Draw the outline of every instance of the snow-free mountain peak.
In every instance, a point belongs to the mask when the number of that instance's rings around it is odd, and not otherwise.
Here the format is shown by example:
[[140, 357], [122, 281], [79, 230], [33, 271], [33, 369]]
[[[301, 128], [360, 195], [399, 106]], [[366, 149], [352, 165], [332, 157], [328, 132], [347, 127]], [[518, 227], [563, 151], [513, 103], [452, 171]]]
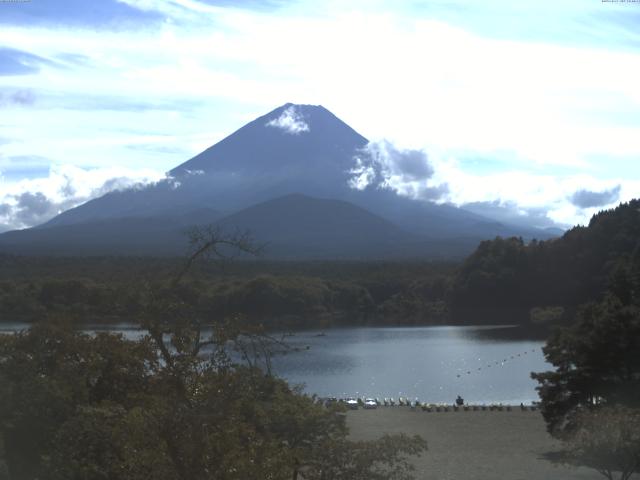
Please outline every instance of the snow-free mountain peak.
[[179, 177], [195, 173], [216, 173], [222, 175], [235, 174], [252, 175], [303, 176], [313, 178], [315, 173], [330, 174], [332, 181], [354, 166], [353, 155], [368, 143], [366, 139], [324, 107], [320, 106], [287, 103], [245, 125], [221, 141], [170, 171], [170, 176]]

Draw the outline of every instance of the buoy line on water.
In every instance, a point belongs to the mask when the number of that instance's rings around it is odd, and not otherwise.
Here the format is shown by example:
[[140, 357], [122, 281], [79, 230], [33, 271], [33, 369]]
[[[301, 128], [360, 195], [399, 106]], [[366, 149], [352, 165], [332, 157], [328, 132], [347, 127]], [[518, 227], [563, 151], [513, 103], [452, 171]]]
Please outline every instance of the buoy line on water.
[[[505, 410], [509, 411], [513, 408], [519, 407], [523, 410], [529, 409], [534, 412], [537, 408], [537, 401], [530, 401], [530, 406], [527, 406], [522, 403], [518, 406], [499, 403], [481, 404], [467, 404], [459, 405], [443, 403], [434, 403], [420, 402], [417, 397], [413, 401], [406, 397], [399, 396], [397, 402], [394, 398], [366, 397], [358, 397], [356, 393], [356, 397], [318, 397], [314, 395], [315, 401], [327, 405], [332, 402], [343, 403], [349, 407], [375, 408], [379, 406], [389, 407], [400, 406], [408, 406], [413, 409], [420, 408], [424, 411], [447, 411], [451, 408], [456, 411], [461, 410], [467, 411], [471, 410], [475, 411], [480, 410]], [[490, 368], [495, 365], [502, 366], [511, 360], [522, 358], [530, 353], [535, 353], [538, 348], [533, 348], [519, 353], [515, 353], [502, 360], [496, 360], [487, 364], [486, 368]], [[376, 407], [366, 407], [367, 399], [375, 403]], [[471, 376], [472, 370], [467, 370], [466, 374]], [[457, 378], [462, 378], [465, 374], [457, 374]], [[482, 367], [478, 367], [475, 372], [482, 371]], [[346, 395], [343, 391], [342, 395]]]
[[[485, 368], [486, 369], [491, 368], [494, 366], [502, 366], [507, 363], [520, 357], [521, 358], [525, 355], [536, 352], [537, 348], [535, 348], [530, 350], [528, 349], [522, 352], [514, 354], [502, 360], [497, 360], [489, 362]], [[470, 375], [475, 372], [479, 372], [483, 370], [483, 367], [478, 367], [474, 370], [468, 370], [465, 372], [459, 373], [455, 376], [458, 378], [462, 378], [465, 375]]]

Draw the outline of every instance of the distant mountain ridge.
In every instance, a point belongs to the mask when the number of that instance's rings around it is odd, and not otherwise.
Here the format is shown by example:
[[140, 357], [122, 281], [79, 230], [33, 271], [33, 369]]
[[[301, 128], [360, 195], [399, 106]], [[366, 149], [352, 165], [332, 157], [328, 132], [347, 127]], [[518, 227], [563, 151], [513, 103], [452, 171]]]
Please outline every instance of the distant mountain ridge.
[[322, 106], [285, 104], [247, 124], [216, 144], [171, 170], [167, 179], [146, 187], [112, 192], [62, 213], [43, 225], [30, 229], [0, 234], [0, 251], [9, 252], [55, 254], [93, 253], [136, 254], [179, 254], [185, 249], [179, 247], [186, 242], [182, 233], [187, 226], [216, 222], [228, 226], [240, 226], [254, 232], [257, 240], [271, 242], [270, 255], [291, 258], [325, 258], [396, 257], [402, 245], [403, 255], [428, 258], [459, 257], [471, 252], [478, 242], [497, 235], [548, 238], [550, 232], [508, 225], [455, 207], [402, 197], [390, 189], [370, 187], [359, 190], [349, 186], [358, 155], [362, 155], [369, 141]]

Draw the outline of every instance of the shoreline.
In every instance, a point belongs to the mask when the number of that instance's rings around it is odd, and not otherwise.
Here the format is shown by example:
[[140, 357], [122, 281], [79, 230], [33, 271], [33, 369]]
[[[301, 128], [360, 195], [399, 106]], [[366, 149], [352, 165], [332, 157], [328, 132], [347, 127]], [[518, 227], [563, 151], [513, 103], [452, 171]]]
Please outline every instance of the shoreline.
[[[514, 411], [531, 412], [539, 412], [538, 401], [531, 401], [518, 403], [498, 402], [465, 404], [459, 405], [443, 402], [419, 402], [415, 404], [409, 400], [409, 403], [382, 404], [378, 403], [377, 407], [369, 408], [364, 407], [364, 398], [350, 397], [348, 398], [355, 398], [358, 402], [358, 408], [348, 409], [351, 410], [369, 410], [406, 409], [417, 412], [434, 413], [465, 412], [510, 412]], [[346, 406], [346, 398], [335, 399], [333, 396], [326, 398], [318, 398], [318, 402], [326, 404], [330, 402], [335, 402], [340, 403]]]
[[[515, 323], [473, 323], [441, 322], [407, 323], [391, 321], [359, 321], [339, 323], [332, 323], [324, 325], [320, 323], [311, 323], [307, 325], [298, 325], [288, 328], [278, 327], [265, 329], [270, 334], [289, 334], [320, 332], [324, 334], [328, 332], [361, 328], [398, 328], [402, 329], [421, 328], [447, 328], [452, 327], [472, 329], [479, 332], [488, 339], [509, 340], [545, 340], [549, 334], [547, 330], [532, 329], [528, 326]], [[80, 327], [117, 327], [121, 326], [134, 327], [140, 323], [134, 320], [117, 316], [105, 315], [88, 315], [85, 320], [74, 322]], [[8, 330], [6, 326], [18, 326], [26, 328], [40, 321], [31, 317], [19, 318], [17, 316], [11, 319], [0, 320], [0, 327], [5, 326], [4, 330]]]

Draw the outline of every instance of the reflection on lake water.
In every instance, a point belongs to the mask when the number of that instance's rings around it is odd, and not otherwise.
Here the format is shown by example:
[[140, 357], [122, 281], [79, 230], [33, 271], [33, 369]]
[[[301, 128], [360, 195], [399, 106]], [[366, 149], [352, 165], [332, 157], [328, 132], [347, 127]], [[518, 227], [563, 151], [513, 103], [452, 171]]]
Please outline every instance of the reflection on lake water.
[[492, 328], [482, 327], [417, 327], [349, 328], [328, 330], [323, 337], [317, 330], [297, 334], [289, 341], [300, 348], [309, 345], [310, 349], [274, 359], [274, 370], [292, 383], [304, 383], [306, 391], [323, 396], [361, 396], [418, 398], [422, 401], [452, 403], [458, 393], [470, 403], [486, 403], [497, 402], [517, 404], [537, 400], [536, 383], [530, 377], [530, 372], [550, 369], [543, 356], [541, 349], [543, 342], [527, 340], [503, 340], [491, 335]]
[[[543, 360], [542, 341], [504, 339], [502, 335], [493, 335], [506, 327], [476, 327], [445, 326], [441, 327], [362, 327], [298, 332], [287, 340], [292, 347], [300, 347], [299, 351], [274, 358], [273, 367], [277, 374], [294, 384], [305, 384], [305, 391], [323, 396], [345, 397], [349, 396], [398, 397], [418, 398], [422, 401], [451, 403], [459, 393], [469, 403], [527, 403], [537, 400], [536, 383], [530, 377], [530, 372], [547, 370], [552, 367]], [[132, 323], [108, 326], [89, 326], [86, 331], [91, 332], [108, 330], [121, 333], [128, 339], [140, 338], [141, 333]], [[8, 332], [26, 328], [24, 323], [0, 323], [0, 331]]]

